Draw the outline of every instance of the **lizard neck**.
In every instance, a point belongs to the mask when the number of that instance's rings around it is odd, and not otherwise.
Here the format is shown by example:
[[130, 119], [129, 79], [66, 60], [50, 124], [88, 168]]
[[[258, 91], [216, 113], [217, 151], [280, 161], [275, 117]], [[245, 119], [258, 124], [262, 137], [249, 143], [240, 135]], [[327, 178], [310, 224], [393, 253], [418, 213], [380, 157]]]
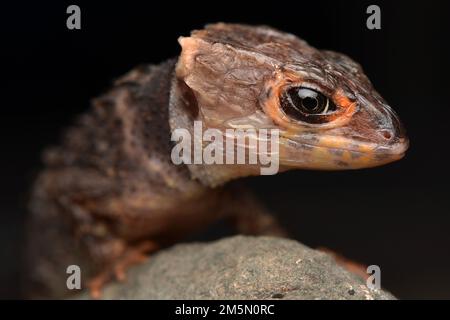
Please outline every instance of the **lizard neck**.
[[[176, 129], [186, 129], [192, 138], [191, 142], [193, 143], [193, 139], [201, 139], [194, 132], [194, 120], [198, 117], [198, 113], [195, 98], [189, 88], [180, 80], [174, 76], [171, 87], [169, 107], [169, 122], [172, 133]], [[257, 165], [252, 165], [244, 164], [240, 165], [234, 164], [208, 164], [202, 163], [200, 164], [186, 164], [191, 174], [191, 177], [199, 181], [204, 185], [210, 187], [216, 187], [222, 185], [231, 180], [247, 176], [260, 174], [260, 167]]]

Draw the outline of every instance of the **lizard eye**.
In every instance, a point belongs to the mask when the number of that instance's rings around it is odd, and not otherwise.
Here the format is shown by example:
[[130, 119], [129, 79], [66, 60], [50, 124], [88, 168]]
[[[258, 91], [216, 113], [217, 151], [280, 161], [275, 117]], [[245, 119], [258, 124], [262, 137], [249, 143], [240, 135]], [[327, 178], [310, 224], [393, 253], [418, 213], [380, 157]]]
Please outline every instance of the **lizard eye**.
[[336, 106], [331, 100], [321, 93], [312, 89], [304, 87], [291, 87], [284, 91], [280, 99], [280, 104], [281, 108], [286, 115], [293, 119], [313, 123], [321, 123], [326, 121], [326, 115], [336, 111]]

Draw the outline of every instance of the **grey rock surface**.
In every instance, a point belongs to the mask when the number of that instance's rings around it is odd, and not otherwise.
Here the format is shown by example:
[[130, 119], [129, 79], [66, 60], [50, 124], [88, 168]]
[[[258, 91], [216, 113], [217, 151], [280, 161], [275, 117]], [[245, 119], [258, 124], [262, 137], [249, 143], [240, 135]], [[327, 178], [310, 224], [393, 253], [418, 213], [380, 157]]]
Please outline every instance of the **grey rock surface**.
[[332, 257], [322, 252], [311, 249], [296, 241], [281, 238], [263, 237], [236, 236], [209, 243], [180, 244], [151, 256], [148, 262], [129, 269], [127, 280], [123, 283], [113, 283], [103, 290], [103, 299], [365, 299], [396, 299], [389, 293], [382, 290], [369, 290], [361, 279], [338, 266]]

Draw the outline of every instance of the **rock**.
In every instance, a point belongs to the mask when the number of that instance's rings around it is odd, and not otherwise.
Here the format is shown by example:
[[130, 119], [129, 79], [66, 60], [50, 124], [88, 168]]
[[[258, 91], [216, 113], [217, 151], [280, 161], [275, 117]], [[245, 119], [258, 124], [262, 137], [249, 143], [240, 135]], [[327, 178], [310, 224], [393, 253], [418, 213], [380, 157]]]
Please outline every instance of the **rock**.
[[103, 299], [304, 299], [396, 299], [389, 293], [382, 290], [369, 290], [361, 279], [338, 266], [332, 257], [322, 252], [311, 249], [296, 241], [281, 238], [263, 237], [236, 236], [209, 243], [180, 244], [154, 255], [147, 262], [129, 270], [127, 280], [123, 283], [113, 283], [103, 290]]

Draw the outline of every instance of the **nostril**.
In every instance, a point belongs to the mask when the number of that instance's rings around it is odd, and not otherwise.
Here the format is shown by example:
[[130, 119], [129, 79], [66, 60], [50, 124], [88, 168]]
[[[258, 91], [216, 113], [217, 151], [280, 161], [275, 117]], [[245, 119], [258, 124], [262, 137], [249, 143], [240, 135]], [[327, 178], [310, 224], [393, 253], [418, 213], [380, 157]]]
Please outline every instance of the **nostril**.
[[390, 140], [393, 136], [392, 132], [389, 130], [383, 130], [382, 129], [381, 134], [386, 140]]

